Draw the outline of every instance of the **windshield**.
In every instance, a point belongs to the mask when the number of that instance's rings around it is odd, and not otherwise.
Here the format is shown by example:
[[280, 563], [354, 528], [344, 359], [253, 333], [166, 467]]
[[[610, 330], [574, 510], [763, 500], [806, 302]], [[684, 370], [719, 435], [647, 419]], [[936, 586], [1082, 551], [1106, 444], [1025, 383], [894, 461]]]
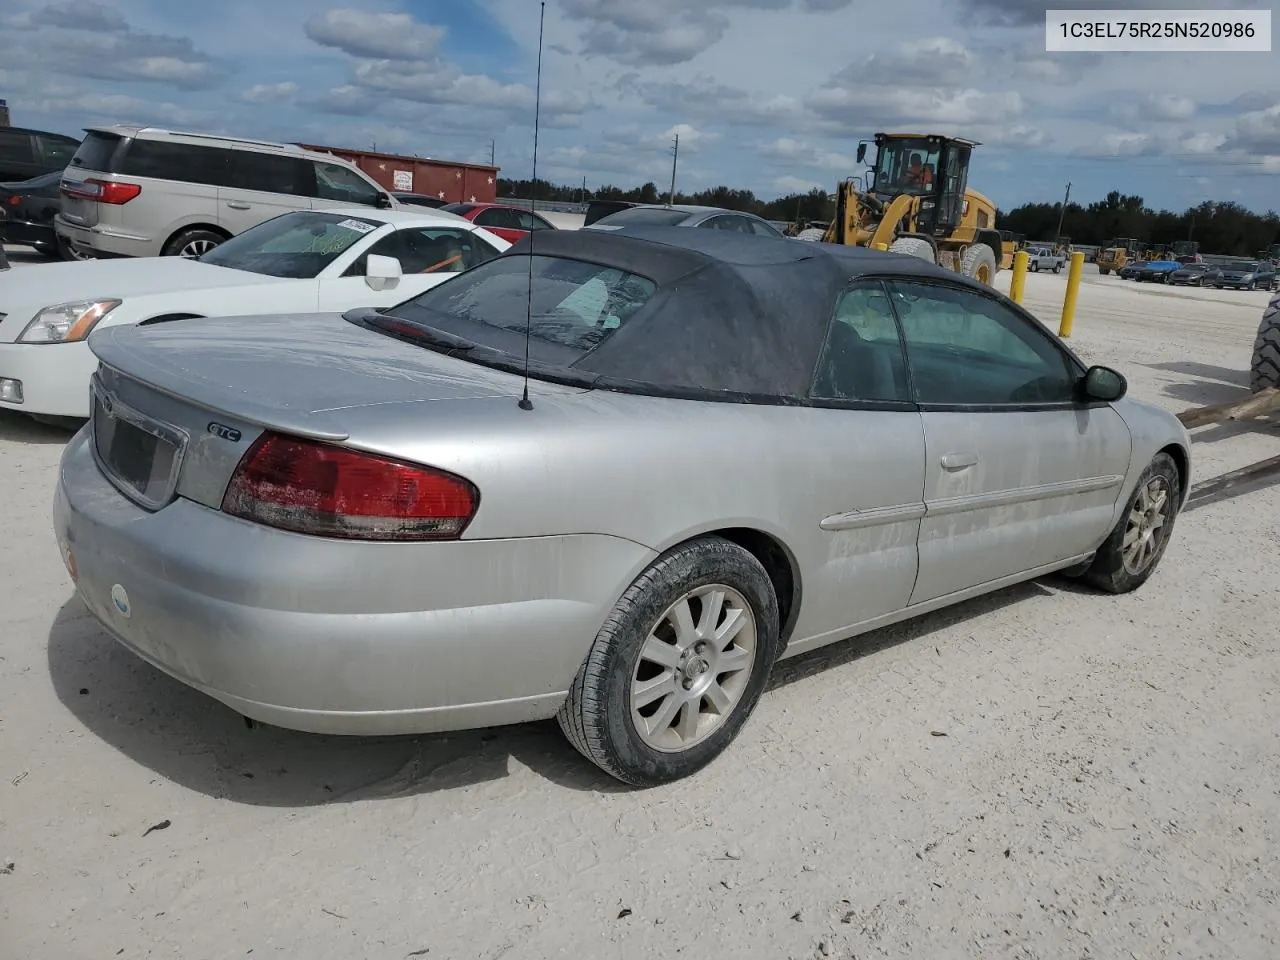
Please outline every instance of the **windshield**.
[[615, 212], [599, 219], [594, 225], [622, 225], [626, 224], [641, 225], [678, 225], [689, 217], [689, 212], [666, 208], [636, 207]]
[[495, 331], [518, 334], [522, 340], [528, 324], [531, 338], [586, 353], [598, 346], [646, 304], [657, 289], [653, 281], [622, 270], [576, 260], [544, 256], [505, 256], [486, 262], [388, 311], [401, 319], [426, 325], [499, 349], [515, 342]]
[[332, 213], [306, 211], [289, 213], [264, 222], [224, 242], [199, 258], [201, 262], [276, 277], [296, 279], [313, 279], [357, 242], [383, 225], [380, 221]]
[[875, 191], [881, 193], [924, 195], [932, 191], [934, 174], [939, 168], [941, 145], [918, 139], [886, 140], [879, 146], [875, 168]]

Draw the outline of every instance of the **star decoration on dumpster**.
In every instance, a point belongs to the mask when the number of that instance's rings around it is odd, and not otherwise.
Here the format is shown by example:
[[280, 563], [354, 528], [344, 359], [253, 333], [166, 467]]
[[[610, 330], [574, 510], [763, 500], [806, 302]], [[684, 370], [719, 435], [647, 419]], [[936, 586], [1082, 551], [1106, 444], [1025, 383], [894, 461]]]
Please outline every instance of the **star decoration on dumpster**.
[[488, 177], [488, 184], [490, 185], [494, 184], [494, 179], [492, 176]]
[[469, 199], [469, 202], [474, 203], [476, 202], [476, 197], [472, 194]]

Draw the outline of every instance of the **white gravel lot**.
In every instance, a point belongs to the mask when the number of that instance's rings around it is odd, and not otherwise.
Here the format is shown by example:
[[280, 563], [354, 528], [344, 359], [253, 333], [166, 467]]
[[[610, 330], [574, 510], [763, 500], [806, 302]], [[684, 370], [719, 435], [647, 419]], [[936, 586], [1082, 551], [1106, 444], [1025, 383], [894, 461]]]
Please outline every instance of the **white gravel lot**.
[[[0, 637], [0, 957], [15, 960], [302, 958], [308, 960], [585, 957], [844, 958], [1275, 958], [1280, 947], [1280, 772], [1277, 550], [1280, 492], [1266, 487], [1184, 513], [1159, 572], [1138, 594], [1110, 599], [1052, 577], [788, 662], [733, 749], [696, 778], [649, 792], [627, 792], [580, 760], [551, 724], [438, 737], [355, 741], [249, 728], [232, 712], [145, 666], [102, 634], [74, 599], [48, 524], [55, 466], [67, 434], [0, 413]], [[1267, 295], [1143, 287], [1086, 274], [1072, 342], [1086, 358], [1118, 365], [1134, 392], [1171, 410], [1243, 395], [1252, 337]], [[1198, 431], [1196, 480], [1280, 453], [1277, 429], [1262, 422]], [[1055, 326], [1066, 275], [1028, 277], [1028, 304]]]

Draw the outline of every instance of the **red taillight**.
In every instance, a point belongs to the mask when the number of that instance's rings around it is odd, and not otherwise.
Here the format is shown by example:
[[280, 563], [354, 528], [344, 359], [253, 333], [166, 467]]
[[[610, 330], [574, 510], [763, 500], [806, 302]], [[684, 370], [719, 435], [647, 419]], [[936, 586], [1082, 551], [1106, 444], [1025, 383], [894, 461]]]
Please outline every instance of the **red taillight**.
[[116, 205], [124, 204], [140, 195], [142, 187], [137, 184], [96, 179], [91, 178], [81, 182], [63, 181], [60, 185], [60, 192], [67, 196], [78, 199], [86, 199]]
[[458, 538], [476, 513], [480, 492], [466, 479], [438, 470], [340, 446], [266, 433], [250, 448], [237, 468], [221, 504], [225, 513], [269, 526], [312, 535], [361, 540], [437, 540]]
[[9, 197], [7, 201], [8, 205], [13, 206], [18, 206], [21, 202], [22, 198], [19, 194], [14, 194]]

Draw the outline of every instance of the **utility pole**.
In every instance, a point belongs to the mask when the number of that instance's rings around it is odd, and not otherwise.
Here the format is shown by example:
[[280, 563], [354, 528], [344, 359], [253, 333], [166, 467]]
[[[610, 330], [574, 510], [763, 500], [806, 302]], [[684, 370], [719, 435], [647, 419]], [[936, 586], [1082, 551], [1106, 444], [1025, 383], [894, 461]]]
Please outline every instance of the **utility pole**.
[[1054, 243], [1057, 243], [1062, 234], [1062, 228], [1065, 215], [1065, 209], [1069, 199], [1072, 184], [1069, 181], [1066, 187], [1066, 193], [1062, 205], [1057, 230], [1054, 239]]
[[584, 174], [582, 187], [581, 202], [584, 203], [587, 201], [585, 199], [587, 191], [587, 178]]
[[491, 139], [490, 160], [490, 166], [496, 166], [495, 161], [496, 139]]
[[672, 177], [669, 198], [669, 205], [674, 205], [674, 201], [676, 178], [678, 155], [678, 146], [679, 138], [677, 133], [674, 137]]

